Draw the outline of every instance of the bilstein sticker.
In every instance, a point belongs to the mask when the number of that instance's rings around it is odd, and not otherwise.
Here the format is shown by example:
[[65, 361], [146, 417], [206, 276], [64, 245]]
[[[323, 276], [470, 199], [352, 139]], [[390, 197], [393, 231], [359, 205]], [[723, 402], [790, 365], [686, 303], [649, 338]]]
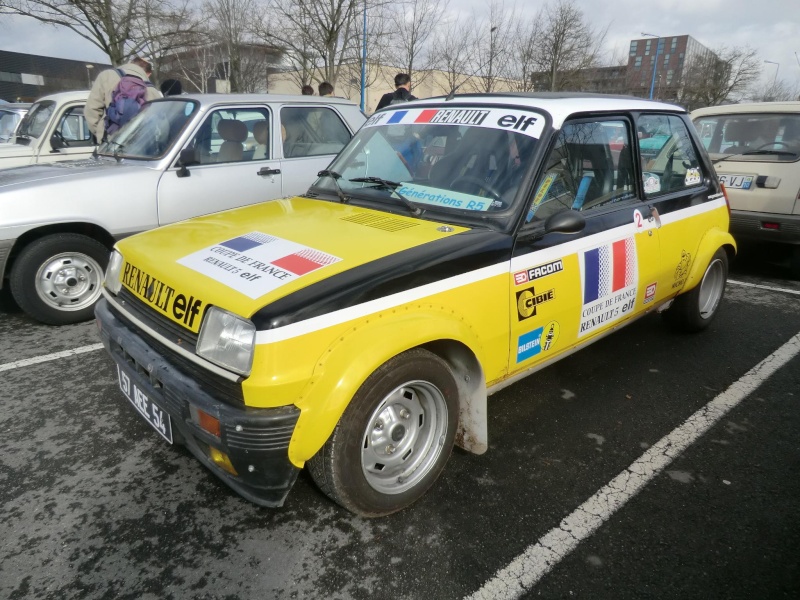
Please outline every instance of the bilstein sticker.
[[208, 247], [180, 259], [178, 263], [222, 283], [251, 298], [255, 299], [296, 279], [316, 270], [340, 261], [342, 259], [309, 247], [261, 232], [255, 231]]
[[193, 296], [187, 296], [181, 293], [177, 293], [175, 289], [126, 261], [121, 279], [122, 283], [135, 294], [143, 300], [155, 307], [168, 316], [192, 329], [196, 318], [201, 313], [200, 309], [203, 305], [203, 301]]

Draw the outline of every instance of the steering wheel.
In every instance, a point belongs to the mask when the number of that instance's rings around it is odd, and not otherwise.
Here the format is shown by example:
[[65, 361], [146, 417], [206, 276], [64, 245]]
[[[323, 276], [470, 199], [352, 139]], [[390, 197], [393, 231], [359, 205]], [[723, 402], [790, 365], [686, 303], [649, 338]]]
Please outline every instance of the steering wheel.
[[758, 151], [766, 148], [772, 146], [781, 146], [785, 148], [789, 148], [792, 147], [788, 144], [784, 142], [780, 141], [774, 141], [776, 142], [772, 142], [764, 144], [754, 150], [754, 151]]
[[[495, 202], [500, 203], [499, 208], [505, 208], [505, 202], [501, 193], [495, 188], [483, 180], [477, 177], [465, 175], [456, 178], [451, 182], [450, 187], [451, 189], [455, 190], [457, 184], [461, 182], [466, 183], [470, 183], [478, 186], [482, 190], [488, 192], [490, 196]], [[494, 201], [491, 205], [495, 205]]]
[[54, 136], [60, 140], [64, 145], [64, 147], [70, 147], [69, 143], [61, 132], [57, 129], [55, 129], [53, 133], [53, 137]]

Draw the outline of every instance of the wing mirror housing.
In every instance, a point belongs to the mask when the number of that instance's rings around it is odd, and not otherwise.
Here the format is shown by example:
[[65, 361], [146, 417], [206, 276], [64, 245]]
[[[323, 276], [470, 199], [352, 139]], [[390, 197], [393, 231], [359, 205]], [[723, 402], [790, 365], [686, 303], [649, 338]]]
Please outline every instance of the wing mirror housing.
[[183, 148], [180, 153], [177, 164], [179, 168], [176, 173], [179, 178], [191, 176], [191, 173], [186, 166], [198, 164], [195, 148]]
[[586, 221], [584, 217], [580, 212], [573, 210], [566, 210], [554, 214], [546, 219], [544, 225], [545, 233], [552, 233], [554, 232], [572, 234], [581, 232], [586, 227]]
[[57, 152], [61, 149], [66, 147], [66, 143], [64, 141], [62, 137], [55, 133], [50, 137], [50, 144], [53, 152]]

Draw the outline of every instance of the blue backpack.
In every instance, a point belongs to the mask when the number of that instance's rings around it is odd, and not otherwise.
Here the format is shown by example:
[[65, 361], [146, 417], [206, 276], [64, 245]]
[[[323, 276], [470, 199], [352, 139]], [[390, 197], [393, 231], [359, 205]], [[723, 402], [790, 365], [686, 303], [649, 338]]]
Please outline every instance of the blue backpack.
[[134, 75], [127, 74], [120, 69], [115, 69], [120, 76], [120, 80], [112, 91], [111, 102], [106, 110], [105, 123], [105, 130], [108, 136], [113, 134], [136, 115], [146, 101], [147, 87], [154, 87], [152, 83], [145, 81]]

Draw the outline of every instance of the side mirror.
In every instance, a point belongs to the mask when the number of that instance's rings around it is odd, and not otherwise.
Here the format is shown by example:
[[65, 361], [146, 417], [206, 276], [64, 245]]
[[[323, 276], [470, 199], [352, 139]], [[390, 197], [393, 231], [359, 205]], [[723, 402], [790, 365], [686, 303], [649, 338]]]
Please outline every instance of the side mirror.
[[559, 232], [560, 233], [577, 233], [583, 230], [586, 225], [585, 219], [580, 212], [572, 210], [566, 210], [554, 214], [547, 218], [544, 224], [545, 233]]
[[57, 152], [61, 149], [67, 147], [62, 137], [58, 133], [54, 133], [50, 139], [50, 144], [53, 152]]
[[187, 177], [191, 175], [191, 172], [186, 167], [190, 165], [197, 164], [196, 153], [194, 148], [183, 148], [180, 153], [177, 164], [180, 167], [176, 173], [179, 178]]

